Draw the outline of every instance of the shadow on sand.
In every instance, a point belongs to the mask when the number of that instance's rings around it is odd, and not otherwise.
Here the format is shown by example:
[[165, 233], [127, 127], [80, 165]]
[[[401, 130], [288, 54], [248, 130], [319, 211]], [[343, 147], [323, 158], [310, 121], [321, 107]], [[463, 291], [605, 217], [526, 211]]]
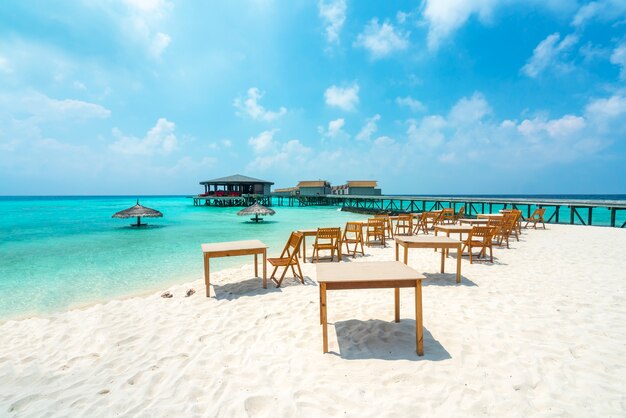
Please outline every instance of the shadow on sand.
[[398, 323], [372, 319], [365, 321], [355, 319], [344, 321], [334, 322], [340, 353], [330, 352], [347, 360], [362, 359], [402, 360], [421, 361], [441, 361], [451, 359], [450, 355], [445, 349], [424, 326], [424, 356], [417, 356], [416, 351], [415, 320], [407, 318]]

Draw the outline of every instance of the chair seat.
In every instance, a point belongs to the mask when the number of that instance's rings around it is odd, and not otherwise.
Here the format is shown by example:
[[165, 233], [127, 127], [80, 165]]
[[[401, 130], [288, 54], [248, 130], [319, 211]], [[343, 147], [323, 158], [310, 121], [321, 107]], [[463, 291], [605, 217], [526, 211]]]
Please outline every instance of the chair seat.
[[298, 263], [293, 259], [285, 258], [267, 258], [267, 260], [271, 265], [276, 266], [283, 266], [294, 265]]
[[312, 245], [319, 250], [329, 250], [336, 249], [337, 247], [336, 245], [332, 244], [319, 244], [320, 243]]

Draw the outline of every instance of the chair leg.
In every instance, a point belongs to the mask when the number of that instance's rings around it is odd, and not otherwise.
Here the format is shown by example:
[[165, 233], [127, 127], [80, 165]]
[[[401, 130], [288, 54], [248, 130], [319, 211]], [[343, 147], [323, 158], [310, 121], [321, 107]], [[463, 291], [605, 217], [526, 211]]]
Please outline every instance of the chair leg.
[[271, 274], [270, 279], [273, 279], [271, 280], [275, 279], [275, 274], [278, 268], [278, 266], [275, 266]]
[[302, 284], [304, 284], [304, 277], [302, 272], [301, 269], [299, 262], [296, 263], [300, 276], [299, 277]]
[[490, 254], [490, 260], [493, 265], [493, 255], [492, 246], [489, 246]]

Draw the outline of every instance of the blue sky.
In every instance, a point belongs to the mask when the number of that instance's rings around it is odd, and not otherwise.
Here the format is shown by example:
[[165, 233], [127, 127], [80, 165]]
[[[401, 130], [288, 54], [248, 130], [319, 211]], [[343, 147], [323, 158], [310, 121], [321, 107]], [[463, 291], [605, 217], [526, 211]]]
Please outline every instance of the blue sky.
[[0, 194], [186, 194], [200, 191], [199, 181], [237, 173], [273, 180], [277, 187], [291, 186], [299, 180], [326, 179], [335, 184], [357, 179], [378, 179], [384, 193], [626, 193], [626, 1], [523, 0], [323, 1], [236, 0], [223, 2], [149, 0], [89, 1], [32, 1], [3, 2], [0, 12]]

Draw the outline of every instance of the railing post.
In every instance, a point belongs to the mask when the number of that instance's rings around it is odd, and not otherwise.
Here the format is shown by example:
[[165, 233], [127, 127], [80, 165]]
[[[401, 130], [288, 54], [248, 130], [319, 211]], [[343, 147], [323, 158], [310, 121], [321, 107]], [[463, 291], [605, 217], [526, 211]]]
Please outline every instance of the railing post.
[[610, 225], [611, 227], [615, 227], [616, 221], [616, 209], [614, 208], [609, 208], [610, 210]]
[[588, 209], [588, 217], [587, 221], [588, 220], [587, 224], [590, 225], [592, 225], [592, 208], [591, 205]]

